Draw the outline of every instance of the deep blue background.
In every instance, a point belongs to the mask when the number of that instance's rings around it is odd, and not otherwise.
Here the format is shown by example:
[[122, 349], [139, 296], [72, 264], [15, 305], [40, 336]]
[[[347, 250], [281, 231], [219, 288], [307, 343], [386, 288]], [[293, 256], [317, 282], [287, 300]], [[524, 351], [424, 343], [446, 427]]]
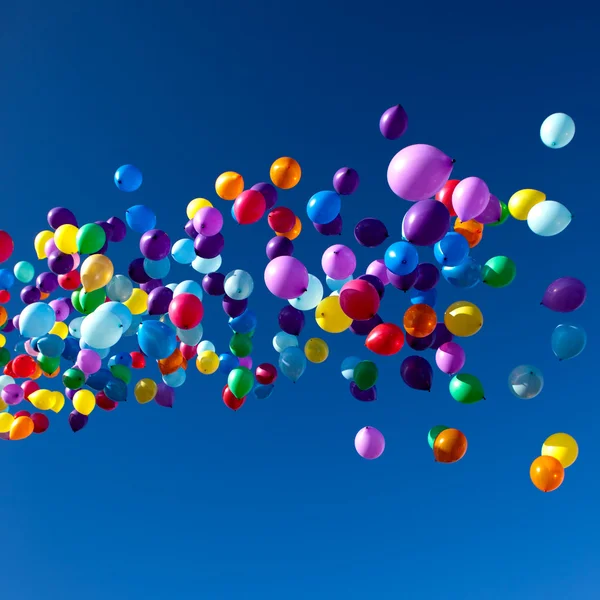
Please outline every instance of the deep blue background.
[[[83, 433], [71, 434], [66, 411], [53, 418], [49, 432], [22, 443], [1, 443], [0, 532], [3, 542], [2, 595], [22, 600], [189, 599], [417, 599], [463, 600], [596, 598], [598, 470], [597, 325], [591, 307], [598, 301], [597, 258], [592, 241], [597, 229], [597, 20], [571, 3], [569, 14], [542, 3], [504, 3], [497, 8], [479, 3], [318, 2], [21, 2], [4, 8], [0, 49], [1, 227], [16, 237], [15, 259], [34, 259], [32, 241], [51, 207], [62, 204], [75, 210], [81, 223], [123, 214], [130, 204], [147, 203], [174, 240], [182, 236], [187, 201], [205, 195], [226, 213], [224, 269], [247, 268], [259, 282], [252, 303], [260, 318], [254, 361], [277, 360], [271, 343], [281, 302], [267, 295], [261, 280], [270, 231], [265, 222], [243, 229], [229, 220], [230, 205], [214, 196], [214, 180], [222, 170], [241, 171], [249, 185], [267, 179], [270, 162], [282, 155], [294, 156], [304, 168], [300, 186], [279, 196], [304, 219], [305, 229], [295, 247], [311, 273], [320, 274], [320, 256], [332, 240], [318, 236], [305, 217], [305, 203], [314, 191], [331, 188], [331, 177], [338, 167], [350, 165], [362, 175], [359, 193], [344, 200], [345, 240], [356, 250], [362, 270], [384, 251], [359, 249], [350, 234], [356, 221], [367, 216], [383, 218], [396, 240], [407, 203], [392, 195], [385, 178], [388, 161], [404, 144], [432, 143], [457, 159], [455, 177], [481, 176], [505, 202], [518, 188], [533, 187], [568, 205], [576, 218], [559, 238], [539, 239], [520, 221], [489, 230], [473, 254], [482, 261], [502, 252], [517, 261], [518, 275], [512, 287], [496, 290], [482, 286], [464, 295], [442, 282], [438, 311], [463, 295], [479, 304], [486, 318], [482, 333], [465, 341], [467, 370], [483, 380], [488, 401], [471, 406], [457, 405], [447, 393], [447, 378], [436, 372], [432, 394], [412, 392], [399, 379], [399, 364], [409, 351], [380, 361], [379, 401], [365, 405], [352, 399], [338, 369], [345, 354], [367, 354], [351, 333], [327, 337], [332, 351], [327, 364], [311, 366], [296, 386], [282, 378], [270, 400], [249, 402], [236, 414], [225, 408], [220, 398], [223, 379], [192, 374], [172, 411], [131, 401], [111, 414], [96, 410]], [[580, 457], [559, 491], [544, 496], [529, 482], [529, 466], [548, 434], [570, 432], [580, 442]], [[565, 274], [585, 279], [589, 292], [587, 305], [566, 320], [538, 305], [547, 283]], [[464, 461], [451, 466], [435, 464], [425, 438], [429, 427], [442, 423], [462, 429], [470, 439]], [[589, 347], [580, 358], [559, 365], [548, 344], [553, 327], [564, 321], [587, 326]], [[530, 402], [514, 399], [507, 388], [507, 373], [521, 363], [535, 363], [547, 376], [543, 394]], [[570, 147], [553, 152], [538, 140], [541, 120], [557, 110], [573, 115], [578, 129]], [[387, 437], [387, 451], [375, 462], [361, 460], [352, 448], [355, 432], [366, 424], [380, 428]], [[409, 132], [398, 142], [387, 141], [377, 132], [380, 113], [400, 101], [410, 116]], [[228, 328], [218, 300], [206, 300], [205, 335], [225, 351]], [[128, 161], [140, 166], [146, 178], [136, 194], [120, 193], [111, 181], [115, 168]], [[399, 323], [409, 298], [388, 288], [382, 315]], [[127, 241], [110, 251], [121, 273], [137, 252], [137, 235], [129, 232]], [[171, 281], [197, 275], [180, 266]], [[302, 339], [318, 333], [312, 321]]]

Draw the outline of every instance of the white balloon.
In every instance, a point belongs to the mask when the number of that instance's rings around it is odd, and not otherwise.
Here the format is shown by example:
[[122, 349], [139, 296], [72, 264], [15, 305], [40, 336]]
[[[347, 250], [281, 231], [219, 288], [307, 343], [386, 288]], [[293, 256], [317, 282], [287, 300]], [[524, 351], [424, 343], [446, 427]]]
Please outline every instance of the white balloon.
[[323, 298], [324, 290], [322, 283], [316, 276], [309, 274], [309, 279], [307, 289], [300, 297], [288, 301], [290, 305], [299, 310], [305, 311], [314, 310]]
[[512, 370], [509, 376], [509, 386], [513, 394], [517, 397], [523, 399], [531, 399], [536, 397], [542, 391], [544, 383], [543, 375], [537, 368], [530, 365], [521, 365]]
[[0, 392], [8, 385], [15, 384], [15, 382], [14, 378], [8, 375], [0, 375]]
[[530, 229], [539, 236], [547, 237], [556, 235], [564, 231], [571, 221], [572, 215], [566, 207], [557, 201], [547, 200], [535, 205], [529, 212], [527, 218], [527, 222]]
[[544, 144], [549, 147], [555, 149], [563, 148], [571, 142], [575, 134], [575, 123], [571, 117], [563, 113], [554, 113], [546, 118], [543, 122], [540, 129], [540, 136]]
[[273, 346], [276, 351], [280, 353], [287, 348], [292, 347], [298, 347], [298, 337], [285, 332], [281, 331], [274, 336], [273, 341]]
[[207, 340], [204, 340], [199, 343], [197, 347], [197, 354], [200, 355], [204, 352], [207, 351], [215, 352], [217, 350], [216, 349], [213, 343]]

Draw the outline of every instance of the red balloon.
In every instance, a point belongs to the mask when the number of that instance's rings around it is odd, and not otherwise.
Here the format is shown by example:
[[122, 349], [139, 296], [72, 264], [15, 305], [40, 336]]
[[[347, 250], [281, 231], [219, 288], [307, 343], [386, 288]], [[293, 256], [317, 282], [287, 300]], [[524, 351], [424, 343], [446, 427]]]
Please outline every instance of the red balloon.
[[14, 378], [17, 377], [13, 370], [12, 366], [13, 364], [13, 360], [10, 360], [5, 366], [3, 371], [4, 375], [6, 375]]
[[193, 294], [187, 293], [183, 293], [174, 297], [169, 304], [168, 314], [173, 324], [178, 328], [184, 330], [194, 329], [202, 320], [204, 311], [201, 300]]
[[348, 281], [341, 289], [339, 294], [341, 309], [347, 316], [356, 321], [363, 321], [371, 319], [376, 315], [380, 305], [380, 298], [376, 289], [368, 280], [359, 279]]
[[0, 230], [0, 263], [1, 263], [9, 259], [12, 254], [14, 250], [14, 243], [10, 235], [6, 231]]
[[258, 383], [264, 385], [268, 385], [273, 383], [277, 378], [278, 373], [277, 368], [273, 365], [269, 363], [263, 363], [258, 365], [255, 371], [255, 377]]
[[398, 353], [401, 349], [404, 343], [404, 335], [400, 327], [392, 323], [383, 323], [378, 325], [371, 331], [367, 337], [365, 344], [367, 348], [378, 355], [389, 356]]
[[76, 289], [81, 285], [81, 281], [79, 272], [75, 270], [68, 273], [58, 276], [58, 280], [59, 286], [63, 289], [67, 290], [72, 291]]
[[245, 402], [245, 397], [240, 399], [236, 398], [231, 391], [227, 385], [225, 385], [222, 391], [222, 399], [226, 406], [235, 411], [237, 411]]
[[435, 195], [435, 199], [441, 202], [445, 205], [449, 212], [451, 217], [457, 216], [453, 207], [452, 202], [452, 195], [456, 187], [461, 180], [452, 179], [448, 180], [441, 190]]
[[30, 356], [26, 354], [23, 354], [16, 357], [12, 360], [12, 370], [17, 378], [26, 378], [31, 376], [35, 372], [36, 368], [36, 361]]
[[10, 292], [7, 290], [0, 290], [0, 304], [4, 304], [9, 302], [10, 300]]
[[144, 368], [146, 364], [146, 360], [144, 354], [141, 352], [135, 351], [130, 353], [132, 360], [132, 368], [136, 369], [140, 369]]
[[14, 415], [14, 418], [15, 420], [20, 417], [22, 416], [31, 417], [31, 414], [26, 410], [19, 410], [21, 411], [17, 411]]
[[99, 391], [95, 397], [97, 406], [102, 409], [106, 411], [111, 411], [116, 408], [118, 403], [108, 398], [104, 392], [105, 391]]
[[266, 201], [264, 197], [259, 191], [249, 189], [242, 192], [235, 200], [233, 209], [237, 222], [242, 225], [252, 224], [258, 222], [264, 215], [266, 208]]
[[39, 434], [44, 433], [48, 429], [49, 425], [49, 420], [47, 416], [41, 413], [37, 412], [30, 415], [34, 425], [33, 433]]
[[21, 388], [23, 389], [24, 397], [27, 401], [30, 394], [40, 389], [40, 386], [35, 381], [31, 380], [27, 380], [21, 384]]
[[179, 348], [181, 353], [186, 361], [192, 359], [196, 354], [197, 350], [197, 346], [191, 346], [186, 344], [182, 342]]
[[268, 224], [274, 232], [282, 234], [289, 233], [294, 227], [296, 223], [296, 216], [292, 210], [286, 207], [281, 206], [275, 208], [268, 213]]

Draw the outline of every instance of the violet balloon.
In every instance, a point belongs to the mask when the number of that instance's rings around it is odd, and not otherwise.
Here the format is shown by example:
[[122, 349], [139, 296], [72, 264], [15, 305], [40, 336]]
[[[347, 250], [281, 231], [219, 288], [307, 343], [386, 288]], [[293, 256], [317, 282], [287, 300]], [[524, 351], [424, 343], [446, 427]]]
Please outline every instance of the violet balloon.
[[333, 185], [336, 192], [340, 195], [350, 195], [355, 192], [359, 184], [359, 176], [356, 170], [348, 167], [343, 167], [334, 174], [333, 181]]
[[569, 277], [563, 277], [556, 280], [549, 285], [544, 294], [541, 304], [556, 312], [564, 313], [573, 312], [582, 306], [586, 299], [587, 293], [585, 284], [577, 278]]
[[363, 402], [371, 402], [377, 400], [377, 389], [375, 385], [365, 390], [361, 390], [353, 380], [349, 385], [351, 395], [356, 399]]
[[363, 458], [370, 460], [380, 457], [384, 451], [385, 447], [385, 440], [383, 435], [380, 431], [373, 427], [367, 426], [360, 430], [355, 437], [355, 448], [358, 454]]
[[225, 294], [224, 285], [225, 275], [221, 273], [217, 272], [213, 272], [205, 275], [202, 281], [202, 286], [204, 291], [211, 296], [221, 296]]
[[21, 301], [25, 304], [32, 304], [40, 301], [41, 297], [41, 293], [39, 289], [31, 285], [27, 285], [22, 288], [20, 292], [20, 297]]
[[431, 365], [425, 358], [417, 355], [413, 355], [404, 359], [400, 368], [401, 377], [408, 387], [416, 390], [425, 391], [430, 391], [432, 386], [433, 372]]
[[290, 305], [286, 305], [280, 311], [278, 317], [279, 328], [286, 333], [296, 336], [299, 336], [305, 324], [305, 317], [303, 312]]
[[406, 213], [403, 220], [403, 230], [405, 239], [416, 246], [429, 246], [434, 244], [441, 240], [446, 234], [450, 227], [450, 213], [444, 204], [435, 200], [423, 200], [410, 207]]
[[244, 313], [247, 308], [248, 304], [248, 299], [237, 300], [231, 298], [225, 294], [222, 301], [222, 307], [224, 311], [230, 318], [234, 318], [239, 316]]
[[63, 275], [68, 273], [74, 269], [74, 261], [73, 256], [57, 251], [49, 255], [47, 261], [48, 267], [55, 275]]
[[265, 200], [266, 204], [265, 211], [269, 211], [276, 204], [278, 196], [276, 188], [272, 184], [264, 182], [261, 182], [254, 185], [249, 189], [257, 191], [262, 194]]
[[110, 241], [117, 243], [122, 241], [126, 236], [127, 228], [125, 222], [121, 219], [115, 216], [111, 216], [106, 222], [111, 226], [111, 232]]
[[130, 262], [128, 269], [128, 275], [131, 280], [136, 283], [141, 284], [149, 282], [152, 278], [147, 274], [144, 268], [144, 258], [136, 258]]
[[220, 232], [216, 234], [208, 237], [200, 234], [194, 239], [194, 248], [197, 256], [206, 259], [210, 259], [215, 258], [220, 255], [224, 247], [225, 241], [223, 236]]
[[447, 342], [452, 342], [454, 335], [449, 331], [444, 323], [438, 323], [433, 333], [434, 338], [430, 348], [436, 350], [443, 344]]
[[280, 256], [292, 256], [294, 249], [294, 244], [289, 238], [282, 236], [275, 236], [267, 243], [266, 250], [267, 257], [272, 260]]
[[49, 272], [44, 272], [37, 276], [36, 282], [36, 286], [41, 292], [46, 293], [51, 293], [57, 289], [59, 285], [57, 275], [53, 273]]
[[160, 287], [164, 284], [163, 283], [161, 279], [151, 279], [150, 281], [140, 284], [140, 289], [149, 294], [155, 289]]
[[452, 193], [452, 205], [459, 219], [464, 222], [469, 220], [474, 219], [484, 211], [489, 203], [490, 195], [489, 189], [486, 183], [478, 177], [468, 177], [461, 180]]
[[73, 212], [66, 208], [62, 207], [55, 207], [50, 210], [47, 216], [47, 220], [49, 225], [54, 229], [58, 229], [60, 226], [68, 224], [72, 225], [76, 227], [78, 226], [77, 220]]
[[66, 299], [58, 298], [49, 302], [50, 307], [51, 306], [55, 313], [56, 320], [62, 322], [66, 320], [71, 312], [69, 305]]
[[366, 274], [373, 275], [379, 279], [385, 287], [390, 283], [388, 275], [388, 271], [386, 267], [383, 259], [378, 259], [371, 262], [366, 270]]
[[358, 321], [354, 320], [350, 327], [350, 331], [356, 335], [361, 336], [368, 336], [375, 327], [383, 323], [383, 319], [377, 314], [376, 315], [367, 320]]
[[75, 433], [79, 431], [84, 428], [88, 421], [88, 416], [80, 413], [74, 410], [69, 414], [68, 421], [70, 426], [73, 432]]
[[380, 132], [386, 139], [395, 140], [402, 136], [406, 131], [408, 124], [408, 116], [404, 108], [399, 104], [398, 104], [387, 109], [380, 118], [379, 124]]
[[151, 315], [163, 315], [167, 313], [171, 302], [173, 298], [173, 292], [170, 288], [163, 286], [154, 289], [149, 293], [148, 300], [148, 313]]
[[175, 390], [162, 382], [157, 385], [157, 391], [154, 399], [157, 404], [163, 407], [172, 408], [174, 403], [175, 395]]
[[440, 273], [438, 268], [433, 263], [420, 263], [416, 269], [417, 277], [413, 287], [419, 291], [428, 291], [436, 286], [440, 278]]
[[308, 283], [309, 279], [307, 270], [303, 263], [291, 256], [279, 256], [268, 263], [264, 272], [264, 280], [267, 287], [274, 296], [284, 299], [294, 299], [300, 297], [308, 288]]
[[436, 351], [435, 359], [438, 367], [442, 372], [452, 376], [457, 373], [464, 367], [466, 360], [466, 355], [464, 350], [460, 345], [455, 342], [444, 342]]
[[194, 225], [193, 220], [188, 220], [185, 226], [184, 225], [184, 229], [186, 233], [191, 239], [195, 239], [198, 235], [198, 233], [195, 228]]
[[413, 272], [406, 275], [397, 275], [388, 270], [387, 272], [388, 276], [389, 282], [392, 286], [404, 292], [406, 292], [412, 288], [417, 279], [418, 274], [416, 268]]
[[141, 236], [139, 244], [140, 250], [143, 256], [148, 259], [156, 261], [166, 258], [169, 254], [171, 245], [169, 237], [164, 231], [156, 229], [152, 229], [147, 231]]
[[480, 214], [474, 219], [478, 222], [485, 225], [485, 224], [496, 223], [500, 220], [502, 213], [502, 208], [499, 200], [494, 194], [490, 194], [489, 200], [486, 207], [481, 214]]
[[352, 250], [346, 246], [339, 244], [328, 247], [323, 254], [321, 263], [324, 273], [331, 278], [335, 280], [342, 280], [352, 275], [356, 267], [356, 258]]
[[433, 342], [434, 338], [434, 333], [429, 334], [425, 337], [419, 338], [413, 336], [407, 333], [405, 337], [406, 342], [409, 347], [416, 351], [424, 351], [430, 348]]
[[389, 236], [387, 228], [383, 222], [378, 219], [372, 218], [364, 218], [356, 226], [354, 232], [355, 238], [361, 246], [372, 248], [381, 245]]
[[193, 225], [196, 232], [208, 237], [213, 236], [220, 232], [223, 226], [223, 217], [221, 212], [217, 208], [206, 206], [197, 211], [192, 220]]
[[342, 234], [343, 224], [341, 215], [338, 215], [334, 220], [329, 223], [325, 224], [321, 224], [313, 223], [316, 230], [321, 234], [325, 236], [336, 236]]

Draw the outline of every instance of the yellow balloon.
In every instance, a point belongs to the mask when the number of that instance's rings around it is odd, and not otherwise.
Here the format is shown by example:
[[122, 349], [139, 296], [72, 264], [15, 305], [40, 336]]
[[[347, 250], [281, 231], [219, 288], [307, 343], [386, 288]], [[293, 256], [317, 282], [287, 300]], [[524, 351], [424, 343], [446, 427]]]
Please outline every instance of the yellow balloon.
[[53, 392], [49, 390], [45, 389], [40, 389], [31, 393], [28, 398], [30, 402], [33, 406], [39, 410], [50, 410], [54, 405], [56, 399]]
[[56, 321], [52, 328], [49, 332], [49, 334], [53, 334], [58, 336], [62, 339], [65, 340], [69, 332], [68, 326], [64, 322], [60, 321]]
[[45, 230], [39, 232], [36, 236], [34, 240], [34, 248], [38, 259], [42, 259], [47, 258], [45, 250], [45, 246], [48, 241], [54, 237], [54, 232]]
[[285, 233], [281, 233], [277, 232], [276, 235], [281, 237], [285, 237], [291, 240], [296, 239], [300, 234], [302, 230], [302, 224], [299, 218], [296, 215], [296, 219], [294, 227], [289, 232]]
[[480, 330], [483, 325], [483, 316], [479, 308], [472, 303], [465, 301], [459, 301], [450, 305], [447, 309], [444, 315], [444, 323], [449, 331], [454, 335], [460, 337], [468, 337], [474, 335]]
[[149, 378], [145, 378], [138, 381], [135, 386], [134, 391], [134, 395], [139, 404], [143, 404], [147, 403], [151, 401], [155, 398], [157, 391], [158, 387], [155, 381]]
[[318, 364], [324, 362], [328, 358], [329, 350], [327, 343], [323, 340], [319, 338], [311, 338], [306, 343], [304, 347], [304, 352], [306, 357], [310, 362]]
[[96, 400], [94, 394], [90, 390], [84, 389], [80, 389], [74, 394], [73, 399], [73, 407], [81, 414], [85, 415], [89, 415], [94, 409], [96, 405]]
[[215, 189], [218, 196], [225, 200], [235, 200], [242, 192], [244, 188], [244, 181], [242, 176], [235, 172], [229, 171], [221, 174], [217, 179], [215, 183]]
[[144, 291], [139, 288], [134, 288], [132, 294], [129, 299], [125, 302], [123, 304], [128, 307], [132, 315], [138, 315], [142, 314], [147, 310], [148, 302], [148, 294]]
[[200, 209], [206, 207], [213, 207], [212, 203], [208, 200], [204, 198], [197, 198], [190, 201], [187, 206], [186, 211], [187, 218], [191, 220]]
[[6, 337], [2, 334], [0, 334], [0, 348], [4, 347], [6, 343]]
[[108, 257], [100, 254], [94, 254], [87, 257], [83, 262], [80, 269], [81, 281], [85, 292], [91, 292], [99, 289], [107, 285], [113, 277], [114, 269], [112, 262]]
[[564, 468], [567, 468], [575, 462], [578, 456], [578, 445], [575, 439], [571, 436], [565, 433], [555, 433], [546, 439], [542, 447], [542, 456], [550, 456], [558, 460]]
[[218, 368], [220, 363], [219, 357], [214, 351], [207, 350], [200, 353], [197, 358], [196, 362], [196, 366], [199, 372], [206, 375], [210, 375], [216, 372]]
[[54, 241], [58, 250], [66, 254], [73, 254], [77, 252], [77, 246], [76, 237], [79, 229], [75, 226], [70, 224], [64, 224], [57, 228], [54, 234]]
[[7, 433], [9, 432], [14, 421], [14, 416], [11, 414], [6, 412], [4, 413], [0, 413], [0, 433]]
[[515, 219], [524, 221], [526, 220], [531, 209], [537, 204], [546, 200], [546, 195], [542, 192], [531, 189], [523, 189], [513, 194], [509, 200], [508, 205], [508, 209], [510, 213]]
[[8, 408], [8, 406], [0, 397], [0, 414]]
[[55, 391], [57, 392], [53, 392], [54, 402], [54, 403], [51, 409], [54, 412], [58, 414], [61, 411], [65, 404], [65, 399], [64, 395], [60, 392]]
[[339, 296], [328, 296], [321, 301], [317, 306], [315, 310], [315, 318], [317, 323], [320, 328], [329, 333], [340, 333], [348, 329], [352, 323], [352, 319], [345, 314], [341, 308]]

